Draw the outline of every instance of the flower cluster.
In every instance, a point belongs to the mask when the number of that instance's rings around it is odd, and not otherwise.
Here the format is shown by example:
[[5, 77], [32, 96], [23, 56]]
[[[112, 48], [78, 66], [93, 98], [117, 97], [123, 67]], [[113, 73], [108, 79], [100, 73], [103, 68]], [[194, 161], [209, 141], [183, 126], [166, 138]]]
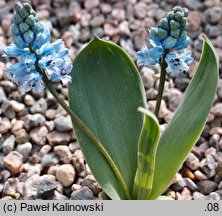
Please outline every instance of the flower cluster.
[[13, 22], [11, 28], [13, 34], [13, 38], [14, 44], [11, 45], [5, 48], [3, 51], [5, 57], [20, 57], [20, 61], [10, 67], [6, 69], [10, 79], [15, 83], [20, 86], [23, 92], [31, 91], [29, 90], [33, 89], [36, 93], [40, 93], [44, 88], [43, 81], [42, 83], [43, 71], [47, 76], [51, 81], [61, 80], [64, 86], [65, 85], [72, 80], [70, 75], [68, 75], [72, 69], [72, 65], [70, 60], [68, 56], [68, 50], [64, 46], [64, 42], [60, 39], [50, 44], [51, 39], [50, 30], [40, 23], [39, 19], [36, 17], [35, 12], [30, 5], [26, 3], [22, 4], [17, 2], [15, 9], [16, 12], [13, 18]]
[[[193, 58], [191, 56], [191, 52], [185, 50], [189, 45], [190, 39], [187, 35], [187, 30], [188, 20], [187, 22], [188, 10], [177, 6], [173, 8], [173, 10], [168, 13], [165, 18], [162, 18], [156, 27], [154, 27], [149, 30], [150, 36], [150, 44], [154, 47], [150, 48], [146, 47], [137, 53], [139, 58], [137, 62], [138, 66], [145, 65], [143, 66], [154, 65], [161, 62], [160, 60], [163, 55], [165, 61], [168, 66], [166, 70], [170, 76], [174, 77], [181, 76], [185, 76], [189, 68], [187, 65], [193, 61]], [[183, 53], [182, 54], [168, 53], [172, 50], [184, 50]]]

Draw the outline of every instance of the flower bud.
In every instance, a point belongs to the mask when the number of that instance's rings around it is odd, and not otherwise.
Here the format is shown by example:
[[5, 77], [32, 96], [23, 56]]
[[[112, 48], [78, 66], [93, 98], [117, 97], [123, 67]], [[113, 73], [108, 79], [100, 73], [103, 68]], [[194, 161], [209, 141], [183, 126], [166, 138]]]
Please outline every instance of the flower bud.
[[168, 31], [161, 28], [158, 28], [157, 35], [157, 37], [161, 40], [165, 39], [168, 35]]
[[19, 29], [22, 34], [28, 31], [29, 29], [29, 25], [23, 22], [19, 24]]
[[34, 27], [35, 21], [35, 17], [33, 15], [29, 15], [25, 20], [25, 24], [26, 22], [30, 27]]
[[163, 41], [163, 44], [164, 48], [169, 50], [173, 48], [176, 44], [177, 43], [177, 39], [173, 37], [169, 36]]
[[180, 28], [180, 24], [174, 20], [171, 20], [170, 22], [170, 26], [171, 30], [174, 30], [172, 31], [179, 29]]
[[24, 39], [27, 44], [31, 44], [33, 42], [34, 38], [34, 33], [30, 30], [28, 31], [23, 35]]
[[163, 28], [161, 29], [169, 30], [169, 24], [167, 18], [162, 18], [164, 19], [161, 19], [158, 25], [158, 28]]

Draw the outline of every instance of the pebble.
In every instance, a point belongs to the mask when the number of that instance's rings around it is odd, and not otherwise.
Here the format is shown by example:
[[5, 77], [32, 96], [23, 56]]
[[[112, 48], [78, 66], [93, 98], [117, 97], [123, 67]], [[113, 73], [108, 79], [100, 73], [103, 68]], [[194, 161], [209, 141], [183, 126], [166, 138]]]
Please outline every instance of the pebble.
[[216, 116], [222, 116], [222, 103], [216, 103], [211, 110], [212, 114], [214, 114]]
[[197, 11], [190, 11], [189, 14], [188, 18], [189, 22], [189, 31], [193, 32], [198, 30], [200, 27], [202, 20], [203, 16], [202, 18], [202, 13]]
[[184, 91], [190, 82], [190, 79], [186, 78], [177, 78], [175, 79], [175, 83], [174, 83], [176, 88], [177, 88], [182, 91]]
[[76, 169], [78, 173], [82, 173], [80, 172], [84, 171], [85, 167], [84, 165], [85, 163], [84, 157], [80, 149], [79, 151], [78, 148], [74, 153], [72, 159], [72, 163], [75, 168], [75, 171]]
[[202, 3], [200, 1], [196, 0], [183, 0], [184, 5], [187, 7], [188, 7], [188, 9], [198, 10], [202, 9]]
[[62, 185], [66, 187], [70, 186], [73, 182], [75, 178], [75, 171], [72, 165], [70, 164], [65, 164], [61, 165], [57, 170], [56, 175], [57, 180], [62, 183]]
[[195, 181], [193, 181], [189, 178], [184, 178], [186, 182], [186, 185], [190, 190], [195, 191], [197, 190], [197, 185], [193, 182]]
[[11, 103], [12, 108], [16, 114], [17, 113], [23, 111], [25, 109], [25, 105], [24, 104], [14, 100], [10, 100], [10, 105]]
[[186, 185], [187, 187], [187, 183], [185, 179], [183, 177], [182, 179], [173, 184], [171, 185], [173, 186], [171, 186], [174, 191], [178, 192], [182, 190]]
[[206, 23], [215, 24], [216, 24], [221, 20], [222, 16], [222, 12], [221, 7], [212, 7], [214, 8], [210, 8], [204, 11], [205, 21]]
[[92, 191], [87, 187], [85, 186], [80, 189], [76, 191], [72, 192], [71, 197], [70, 199], [73, 200], [93, 200], [93, 195]]
[[47, 104], [45, 99], [43, 98], [40, 99], [34, 103], [30, 109], [30, 112], [33, 113], [39, 113], [44, 114], [46, 112], [47, 108]]
[[26, 160], [31, 152], [32, 150], [32, 144], [29, 142], [25, 142], [27, 143], [17, 145], [16, 151], [20, 153], [23, 157], [23, 160]]
[[24, 184], [23, 188], [24, 194], [24, 199], [27, 200], [32, 200], [37, 199], [39, 189], [40, 185], [40, 176], [36, 174], [34, 174], [34, 175], [27, 179]]
[[19, 183], [19, 179], [16, 177], [12, 177], [14, 178], [10, 178], [6, 180], [4, 184], [3, 193], [4, 195], [11, 194], [16, 194], [17, 192], [17, 187]]
[[41, 158], [41, 163], [43, 167], [46, 167], [58, 164], [59, 162], [59, 158], [54, 154], [56, 153], [51, 152], [46, 154]]
[[55, 191], [53, 196], [50, 198], [53, 200], [68, 200], [68, 197], [56, 191]]
[[17, 174], [18, 173], [21, 166], [23, 162], [23, 156], [19, 153], [16, 151], [12, 151], [7, 155], [5, 156], [3, 161], [4, 165], [4, 167], [10, 170], [13, 174]]
[[30, 133], [31, 140], [36, 144], [40, 146], [41, 146], [45, 145], [46, 141], [47, 137], [46, 139], [48, 132], [48, 130], [46, 126], [40, 126], [38, 127], [37, 127], [31, 130]]
[[99, 0], [87, 0], [84, 2], [84, 6], [86, 10], [90, 11], [95, 8], [99, 6], [100, 2]]
[[18, 143], [22, 143], [20, 144], [24, 143], [29, 142], [30, 138], [29, 134], [27, 133], [25, 129], [21, 129], [19, 130], [14, 133], [16, 137], [16, 142]]
[[47, 109], [46, 114], [45, 112], [45, 117], [49, 120], [53, 120], [56, 116], [56, 112], [58, 112], [54, 109]]
[[12, 127], [10, 121], [6, 118], [1, 118], [0, 116], [0, 134], [4, 134], [8, 132], [11, 128]]
[[64, 145], [68, 144], [69, 140], [70, 142], [71, 137], [71, 133], [65, 132], [53, 131], [49, 133], [48, 133], [47, 137], [49, 144], [53, 146], [56, 145]]
[[148, 10], [146, 3], [142, 2], [140, 2], [136, 4], [134, 8], [134, 14], [136, 18], [141, 19], [145, 18], [147, 14]]
[[53, 182], [45, 180], [41, 180], [40, 183], [38, 191], [37, 197], [41, 199], [49, 199], [53, 196], [55, 191], [57, 188], [57, 183], [55, 182]]
[[22, 120], [17, 120], [13, 119], [11, 123], [12, 123], [12, 127], [11, 132], [13, 133], [17, 133], [15, 132], [23, 128], [24, 124], [24, 121]]
[[52, 148], [50, 145], [45, 145], [40, 149], [39, 153], [39, 157], [42, 158], [45, 154], [49, 153]]
[[206, 29], [206, 31], [210, 38], [215, 38], [219, 36], [221, 36], [222, 30], [219, 26], [207, 26]]
[[62, 116], [58, 116], [54, 121], [55, 126], [56, 130], [63, 132], [65, 132], [69, 131], [73, 129], [71, 119], [68, 115], [68, 117]]
[[104, 26], [104, 33], [106, 36], [110, 36], [111, 37], [117, 34], [118, 34], [119, 31], [113, 24], [109, 23], [105, 23]]
[[84, 179], [82, 183], [82, 186], [86, 186], [92, 191], [94, 196], [97, 196], [101, 191], [102, 190], [98, 183], [96, 181], [93, 175], [87, 175]]
[[204, 180], [200, 181], [197, 183], [198, 191], [203, 194], [206, 195], [207, 195], [216, 190], [217, 188], [217, 183], [214, 182], [210, 180]]
[[200, 167], [205, 173], [208, 177], [211, 177], [215, 176], [216, 173], [216, 169], [217, 165], [214, 159], [211, 155], [207, 155], [206, 158], [203, 159], [200, 163]]
[[206, 198], [206, 200], [220, 200], [220, 195], [216, 192], [211, 192]]
[[196, 200], [205, 200], [206, 198], [206, 196], [199, 192], [194, 192], [193, 195], [193, 199]]
[[3, 112], [4, 116], [10, 119], [16, 118], [14, 117], [16, 116], [12, 106], [10, 102], [6, 100], [4, 101], [3, 102], [1, 106], [2, 114]]
[[67, 164], [71, 162], [72, 156], [71, 152], [70, 151], [68, 146], [63, 145], [59, 145], [54, 147], [54, 152], [59, 158], [61, 162]]
[[174, 111], [175, 111], [178, 106], [180, 102], [181, 97], [182, 99], [182, 95], [181, 91], [175, 88], [171, 88], [169, 91], [169, 99], [168, 104], [169, 110]]
[[197, 170], [199, 167], [200, 166], [199, 159], [191, 152], [190, 154], [189, 152], [187, 159], [185, 161], [186, 166], [190, 168], [192, 170]]
[[192, 198], [192, 194], [190, 190], [188, 189], [190, 188], [184, 187], [182, 191], [181, 190], [181, 195], [180, 199], [177, 200], [192, 200], [193, 196]]
[[29, 114], [24, 117], [24, 125], [27, 130], [28, 130], [33, 127], [35, 127], [41, 125], [45, 122], [45, 117], [41, 114], [38, 113], [34, 114]]
[[31, 95], [27, 94], [26, 94], [24, 98], [24, 102], [26, 106], [30, 106], [29, 107], [34, 105], [35, 101], [35, 100]]
[[208, 177], [199, 170], [196, 170], [194, 173], [196, 179], [199, 180], [206, 180], [207, 178]]
[[148, 69], [150, 70], [144, 71], [143, 75], [142, 73], [142, 78], [145, 88], [149, 89], [153, 87], [155, 82], [153, 75], [153, 73], [152, 69]]
[[11, 135], [3, 142], [2, 147], [3, 154], [6, 155], [10, 153], [12, 150], [13, 152], [13, 150], [15, 146], [15, 136], [13, 135]]

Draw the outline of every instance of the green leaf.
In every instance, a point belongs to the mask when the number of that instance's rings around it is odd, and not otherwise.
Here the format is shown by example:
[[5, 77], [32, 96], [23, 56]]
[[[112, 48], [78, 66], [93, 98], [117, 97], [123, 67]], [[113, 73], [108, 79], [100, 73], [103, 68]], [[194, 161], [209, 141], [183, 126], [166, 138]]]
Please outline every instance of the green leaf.
[[153, 113], [152, 113], [148, 110], [144, 109], [140, 107], [138, 110], [139, 111], [145, 114], [144, 122], [139, 141], [138, 150], [138, 166], [135, 179], [134, 192], [134, 197], [139, 200], [146, 200], [148, 199], [151, 192], [153, 182], [154, 168], [155, 164], [156, 150], [157, 148], [160, 135], [160, 129], [158, 121]]
[[210, 41], [205, 37], [201, 59], [199, 65], [193, 78], [187, 89], [183, 99], [180, 104], [173, 118], [164, 132], [161, 136], [157, 150], [156, 163], [154, 175], [154, 181], [150, 199], [156, 199], [167, 187], [185, 159], [198, 139], [205, 124], [212, 105], [214, 101], [218, 78], [218, 61], [213, 47]]
[[[95, 37], [79, 54], [75, 59], [73, 70], [71, 74], [73, 81], [69, 89], [69, 102], [71, 108], [80, 118], [93, 133], [97, 139], [102, 145], [112, 159], [115, 165], [118, 169], [130, 194], [132, 194], [134, 179], [137, 166], [137, 155], [138, 141], [143, 122], [143, 115], [137, 111], [138, 106], [146, 107], [146, 103], [145, 94], [142, 82], [137, 69], [128, 55], [118, 46], [112, 43], [101, 40]], [[102, 153], [80, 128], [73, 122], [74, 127], [78, 141], [88, 164], [96, 179], [106, 193], [113, 199], [126, 199], [123, 189], [119, 181], [110, 165], [104, 157]]]

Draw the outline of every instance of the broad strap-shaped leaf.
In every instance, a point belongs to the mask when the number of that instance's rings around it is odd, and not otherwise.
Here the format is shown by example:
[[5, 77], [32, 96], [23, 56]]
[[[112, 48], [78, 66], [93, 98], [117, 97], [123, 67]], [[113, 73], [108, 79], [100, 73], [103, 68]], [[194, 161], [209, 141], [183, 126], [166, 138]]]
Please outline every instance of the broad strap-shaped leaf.
[[188, 154], [198, 139], [205, 124], [212, 105], [214, 101], [218, 78], [218, 60], [211, 42], [206, 38], [205, 38], [200, 62], [195, 74], [191, 81], [179, 106], [173, 118], [164, 132], [161, 136], [158, 147], [157, 152], [153, 186], [150, 199], [156, 199], [166, 188], [168, 186]]
[[160, 129], [158, 121], [153, 113], [150, 112], [150, 111], [140, 107], [140, 108], [137, 109], [144, 114], [144, 122], [139, 141], [138, 148], [138, 166], [135, 179], [134, 186], [134, 198], [138, 200], [146, 200], [148, 199], [151, 192], [153, 182], [154, 168], [155, 164], [156, 150], [157, 148], [160, 135]]
[[[146, 103], [145, 94], [142, 82], [137, 69], [132, 61], [122, 48], [112, 43], [101, 40], [95, 37], [79, 54], [75, 59], [73, 70], [71, 74], [73, 81], [69, 89], [69, 102], [71, 108], [94, 134], [97, 139], [101, 143], [112, 159], [119, 171], [131, 195], [132, 194], [133, 184], [137, 166], [137, 155], [138, 141], [143, 122], [143, 115], [136, 110], [140, 106], [145, 107]], [[109, 164], [100, 151], [81, 129], [73, 123], [78, 141], [88, 164], [96, 179], [106, 193], [113, 199], [126, 199], [119, 182]]]

